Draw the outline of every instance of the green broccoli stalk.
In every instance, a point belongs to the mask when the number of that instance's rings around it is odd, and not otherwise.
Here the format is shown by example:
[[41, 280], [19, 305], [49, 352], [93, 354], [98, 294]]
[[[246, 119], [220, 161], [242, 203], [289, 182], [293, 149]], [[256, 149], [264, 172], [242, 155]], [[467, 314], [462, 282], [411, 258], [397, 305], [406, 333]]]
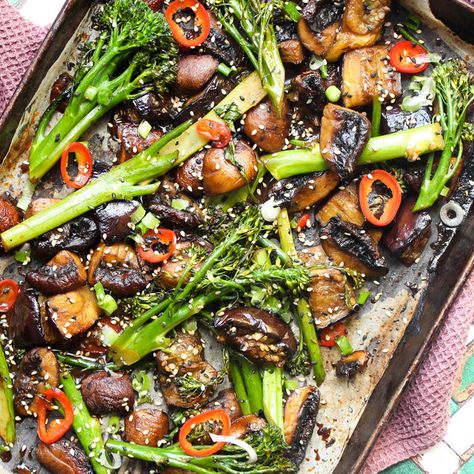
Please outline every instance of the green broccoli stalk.
[[1, 343], [0, 346], [0, 414], [1, 412], [0, 421], [0, 436], [7, 445], [11, 445], [15, 440], [16, 435], [15, 428], [13, 397], [13, 388], [9, 370], [6, 358]]
[[[431, 77], [434, 79], [439, 109], [439, 113], [445, 145], [434, 174], [432, 174], [434, 158], [433, 153], [428, 160], [422, 185], [414, 210], [417, 211], [431, 207], [438, 198], [447, 183], [454, 175], [462, 160], [463, 148], [463, 140], [474, 140], [473, 126], [467, 128], [465, 124], [467, 109], [474, 100], [474, 78], [464, 61], [458, 60], [451, 60], [440, 64], [434, 70]], [[453, 164], [452, 156], [456, 157]]]
[[99, 37], [91, 44], [92, 52], [85, 54], [81, 64], [76, 71], [69, 102], [63, 115], [50, 131], [45, 133], [58, 104], [54, 102], [41, 119], [30, 153], [30, 179], [34, 182], [38, 181], [56, 162], [67, 145], [77, 139], [106, 113], [121, 102], [138, 97], [151, 89], [163, 94], [175, 78], [177, 67], [177, 55], [178, 49], [164, 16], [160, 13], [155, 13], [141, 0], [116, 0], [100, 7], [92, 25], [99, 31]]
[[244, 439], [255, 451], [258, 458], [255, 463], [248, 460], [248, 453], [241, 448], [233, 445], [225, 445], [222, 450], [212, 456], [204, 457], [193, 457], [186, 454], [178, 444], [162, 448], [147, 447], [115, 440], [107, 440], [106, 449], [121, 455], [154, 463], [161, 467], [171, 467], [202, 474], [292, 474], [297, 472], [297, 468], [288, 457], [288, 448], [281, 432], [277, 427], [268, 425], [259, 432], [250, 434]]

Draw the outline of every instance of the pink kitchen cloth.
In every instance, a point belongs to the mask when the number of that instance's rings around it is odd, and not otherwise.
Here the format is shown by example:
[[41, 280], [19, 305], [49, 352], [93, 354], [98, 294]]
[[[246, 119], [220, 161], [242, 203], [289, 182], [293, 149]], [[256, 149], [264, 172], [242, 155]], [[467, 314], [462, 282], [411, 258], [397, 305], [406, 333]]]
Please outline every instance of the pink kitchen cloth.
[[[415, 376], [404, 391], [399, 404], [392, 414], [389, 422], [382, 432], [363, 469], [363, 474], [375, 474], [393, 464], [417, 454], [438, 442], [445, 432], [449, 416], [448, 406], [457, 367], [464, 349], [469, 326], [474, 320], [474, 273], [472, 273], [452, 307], [438, 335], [427, 351], [426, 356]], [[0, 116], [21, 79], [41, 42], [47, 30], [33, 25], [22, 18], [20, 14], [4, 0], [0, 0]]]

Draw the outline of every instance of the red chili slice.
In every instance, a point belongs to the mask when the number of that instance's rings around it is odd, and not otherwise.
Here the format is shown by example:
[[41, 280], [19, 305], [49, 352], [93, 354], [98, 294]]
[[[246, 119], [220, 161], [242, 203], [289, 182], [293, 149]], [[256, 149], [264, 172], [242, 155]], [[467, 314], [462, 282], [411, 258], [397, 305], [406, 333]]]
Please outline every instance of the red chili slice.
[[[63, 179], [67, 185], [76, 189], [82, 188], [90, 179], [92, 175], [92, 157], [87, 147], [82, 142], [73, 142], [66, 147], [62, 153], [60, 166]], [[73, 153], [77, 162], [78, 170], [76, 177], [72, 180], [68, 173], [68, 167], [69, 155]]]
[[230, 128], [225, 124], [215, 121], [207, 119], [200, 119], [197, 124], [196, 129], [200, 135], [213, 141], [213, 145], [217, 148], [225, 148], [229, 143], [232, 137]]
[[8, 279], [0, 281], [0, 312], [6, 312], [13, 308], [17, 299], [19, 292], [19, 286], [17, 282], [11, 279]]
[[302, 229], [306, 228], [308, 223], [310, 220], [310, 215], [308, 214], [304, 214], [298, 221], [296, 226], [296, 230], [297, 232], [301, 232]]
[[389, 54], [391, 65], [398, 71], [402, 73], [414, 74], [421, 72], [427, 68], [429, 63], [421, 61], [417, 62], [417, 57], [427, 55], [428, 53], [421, 45], [413, 43], [409, 41], [400, 41], [392, 47]]
[[[199, 46], [205, 41], [209, 34], [210, 30], [210, 17], [208, 12], [201, 3], [195, 0], [175, 0], [166, 8], [165, 17], [169, 25], [174, 38], [181, 45], [185, 47]], [[193, 30], [186, 30], [182, 28], [180, 24], [176, 21], [175, 16], [181, 12], [183, 12], [188, 9], [194, 13], [194, 26]]]
[[[387, 226], [395, 217], [401, 204], [402, 196], [402, 192], [399, 183], [393, 175], [384, 170], [376, 170], [366, 175], [365, 174], [360, 183], [359, 190], [359, 198], [361, 209], [368, 222], [377, 226]], [[376, 215], [371, 194], [376, 193], [373, 188], [378, 181], [387, 187], [391, 194], [382, 204], [383, 208], [382, 212]], [[377, 204], [377, 209], [380, 209], [380, 200]]]
[[220, 434], [224, 436], [229, 436], [231, 423], [228, 413], [222, 409], [214, 409], [202, 413], [187, 420], [181, 428], [179, 434], [179, 443], [184, 452], [189, 455], [195, 457], [204, 457], [212, 455], [219, 451], [224, 446], [225, 442], [218, 442], [206, 449], [195, 449], [187, 439], [187, 437], [194, 427], [200, 424], [210, 421], [219, 421], [222, 425], [222, 430]]
[[[45, 391], [43, 395], [45, 399], [39, 398], [37, 405], [37, 410], [38, 426], [37, 430], [38, 436], [45, 444], [51, 444], [61, 439], [70, 428], [74, 420], [74, 411], [71, 403], [64, 392], [57, 388], [53, 388]], [[49, 402], [53, 400], [57, 400], [63, 408], [64, 416], [62, 419], [56, 419], [50, 422], [48, 428], [46, 425], [46, 414], [50, 406]]]
[[322, 330], [320, 334], [320, 338], [319, 342], [321, 346], [328, 347], [332, 347], [336, 345], [336, 341], [337, 337], [346, 336], [347, 332], [346, 326], [342, 323], [339, 322]]
[[143, 237], [144, 243], [138, 247], [139, 256], [150, 263], [159, 263], [169, 259], [176, 249], [176, 234], [172, 230], [161, 228], [155, 229], [157, 230], [151, 229], [146, 232]]

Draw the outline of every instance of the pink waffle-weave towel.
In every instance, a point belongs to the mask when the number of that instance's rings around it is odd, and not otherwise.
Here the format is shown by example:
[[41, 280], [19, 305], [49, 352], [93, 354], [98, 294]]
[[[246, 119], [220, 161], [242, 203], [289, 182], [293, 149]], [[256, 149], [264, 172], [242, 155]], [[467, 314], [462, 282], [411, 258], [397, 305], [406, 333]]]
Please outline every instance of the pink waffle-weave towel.
[[[449, 416], [448, 406], [455, 374], [465, 343], [469, 326], [474, 319], [474, 272], [459, 295], [443, 325], [439, 334], [431, 346], [417, 374], [403, 393], [400, 403], [393, 413], [363, 468], [363, 474], [374, 474], [395, 463], [417, 454], [439, 441], [444, 434]], [[4, 0], [0, 0], [0, 116], [46, 33], [45, 29], [37, 27], [23, 19], [19, 13]]]

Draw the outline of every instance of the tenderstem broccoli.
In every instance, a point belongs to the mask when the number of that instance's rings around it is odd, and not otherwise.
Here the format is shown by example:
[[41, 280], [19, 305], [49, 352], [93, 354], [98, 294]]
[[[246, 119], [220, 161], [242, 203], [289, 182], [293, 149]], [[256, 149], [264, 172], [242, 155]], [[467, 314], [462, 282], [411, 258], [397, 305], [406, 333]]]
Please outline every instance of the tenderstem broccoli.
[[177, 69], [177, 58], [178, 48], [172, 37], [169, 27], [163, 15], [152, 11], [143, 0], [116, 0], [99, 7], [97, 14], [93, 18], [93, 26], [99, 33], [97, 39], [85, 45], [89, 52], [84, 55], [75, 73], [69, 102], [63, 115], [51, 130], [47, 130], [61, 99], [53, 102], [40, 121], [31, 149], [29, 164], [30, 179], [34, 182], [38, 181], [56, 162], [67, 145], [77, 139], [106, 113], [121, 102], [138, 97], [151, 90], [162, 94], [174, 80]]

